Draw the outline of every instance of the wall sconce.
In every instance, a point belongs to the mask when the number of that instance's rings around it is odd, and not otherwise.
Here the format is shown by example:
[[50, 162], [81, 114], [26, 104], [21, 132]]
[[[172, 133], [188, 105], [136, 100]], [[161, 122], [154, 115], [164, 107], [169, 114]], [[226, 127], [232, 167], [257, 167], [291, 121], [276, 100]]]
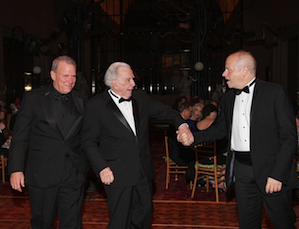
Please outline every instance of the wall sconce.
[[24, 91], [28, 91], [32, 90], [32, 88], [31, 84], [26, 84], [24, 88], [26, 90]]
[[197, 62], [194, 66], [195, 70], [200, 71], [202, 71], [204, 68], [204, 64], [201, 62]]
[[34, 77], [33, 84], [34, 82], [34, 87], [38, 88], [39, 86], [39, 75], [41, 72], [41, 68], [39, 66], [35, 66], [33, 69]]
[[31, 77], [32, 76], [31, 72], [24, 72], [25, 78], [24, 82], [25, 86], [24, 87], [25, 91], [29, 91], [32, 90], [32, 86]]

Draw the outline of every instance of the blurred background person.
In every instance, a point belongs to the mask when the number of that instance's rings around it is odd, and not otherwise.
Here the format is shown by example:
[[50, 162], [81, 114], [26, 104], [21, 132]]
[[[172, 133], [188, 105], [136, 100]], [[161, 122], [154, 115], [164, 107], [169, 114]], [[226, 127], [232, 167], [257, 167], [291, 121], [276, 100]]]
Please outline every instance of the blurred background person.
[[201, 120], [202, 116], [202, 110], [204, 106], [202, 103], [195, 103], [192, 107], [192, 114], [190, 118], [190, 119], [187, 120], [187, 122], [191, 131], [193, 132], [198, 130], [196, 126], [198, 121]]

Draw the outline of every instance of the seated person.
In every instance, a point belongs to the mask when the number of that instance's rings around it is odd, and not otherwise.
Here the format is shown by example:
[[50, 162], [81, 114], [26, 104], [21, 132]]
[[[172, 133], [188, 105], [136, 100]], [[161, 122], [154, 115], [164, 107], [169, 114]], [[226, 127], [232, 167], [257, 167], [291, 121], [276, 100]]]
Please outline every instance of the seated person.
[[[168, 141], [169, 153], [170, 157], [176, 164], [184, 166], [188, 166], [188, 168], [186, 172], [186, 180], [189, 181], [194, 179], [194, 164], [195, 160], [194, 153], [193, 149], [190, 148], [182, 145], [181, 143], [177, 141], [177, 136], [175, 127], [171, 124], [168, 129]], [[183, 119], [187, 120], [190, 118], [191, 114], [191, 108], [187, 103], [183, 103], [178, 106], [178, 110], [183, 118]]]
[[212, 104], [207, 104], [203, 109], [203, 119], [198, 122], [197, 123], [196, 125], [198, 130], [204, 130], [208, 128], [215, 120], [217, 117], [217, 108]]
[[187, 120], [187, 122], [191, 131], [193, 132], [198, 130], [196, 126], [196, 125], [199, 120], [201, 120], [202, 116], [202, 111], [203, 107], [204, 107], [202, 103], [195, 103], [192, 107], [192, 114], [190, 118], [190, 119]]
[[[0, 155], [5, 155], [3, 156], [8, 157], [9, 147], [10, 147], [11, 135], [9, 132], [8, 128], [6, 128], [6, 111], [3, 109], [1, 109], [0, 112]], [[6, 166], [5, 171], [6, 179], [8, 179], [8, 166]]]
[[[197, 123], [197, 129], [200, 130], [204, 130], [210, 127], [216, 119], [217, 117], [217, 109], [215, 105], [211, 104], [207, 104], [203, 109], [203, 119]], [[227, 139], [221, 139], [223, 140], [219, 140], [216, 142], [217, 146], [217, 152], [219, 152], [217, 156], [217, 164], [222, 165], [226, 163], [226, 156], [222, 153], [227, 147]], [[207, 159], [204, 159], [200, 161], [203, 164], [212, 164], [212, 162]], [[219, 189], [224, 190], [225, 192], [224, 186], [224, 182], [219, 183]], [[225, 170], [220, 174], [222, 175], [221, 180], [224, 181]]]
[[1, 145], [0, 151], [0, 155], [4, 155], [4, 156], [8, 157], [8, 151], [10, 143], [11, 136], [8, 129], [6, 127], [6, 111], [3, 109], [1, 109], [0, 112], [0, 147]]
[[174, 103], [172, 107], [173, 109], [178, 110], [178, 106], [182, 103], [187, 103], [187, 98], [185, 96], [181, 96], [177, 98]]

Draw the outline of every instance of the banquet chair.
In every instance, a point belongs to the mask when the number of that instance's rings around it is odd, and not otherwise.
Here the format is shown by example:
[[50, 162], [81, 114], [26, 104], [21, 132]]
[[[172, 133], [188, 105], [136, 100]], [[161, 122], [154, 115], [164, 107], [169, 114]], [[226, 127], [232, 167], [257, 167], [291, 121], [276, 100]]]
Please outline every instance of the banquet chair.
[[7, 166], [8, 158], [3, 155], [1, 155], [1, 162], [0, 167], [2, 171], [2, 182], [5, 183], [5, 167]]
[[167, 134], [168, 132], [168, 128], [165, 128], [164, 131], [164, 135], [165, 147], [166, 155], [165, 159], [166, 163], [166, 189], [168, 189], [170, 180], [170, 176], [171, 174], [175, 174], [175, 180], [178, 180], [178, 174], [186, 174], [186, 169], [187, 171], [188, 166], [182, 166], [178, 165], [171, 159], [169, 155], [168, 138]]
[[[212, 180], [214, 181], [216, 197], [216, 202], [219, 202], [219, 194], [218, 185], [219, 183], [225, 181], [221, 178], [224, 178], [225, 164], [223, 165], [218, 165], [217, 162], [217, 151], [216, 142], [209, 142], [211, 143], [206, 143], [194, 146], [195, 156], [195, 176], [193, 184], [191, 198], [193, 198], [195, 193], [195, 190], [197, 186], [196, 184], [198, 180], [205, 178], [206, 180], [206, 191], [209, 192], [209, 181]], [[205, 163], [203, 162], [205, 161], [200, 159], [205, 159], [210, 162], [209, 163]]]
[[10, 112], [7, 116], [6, 125], [7, 130], [10, 130], [10, 126], [12, 115]]

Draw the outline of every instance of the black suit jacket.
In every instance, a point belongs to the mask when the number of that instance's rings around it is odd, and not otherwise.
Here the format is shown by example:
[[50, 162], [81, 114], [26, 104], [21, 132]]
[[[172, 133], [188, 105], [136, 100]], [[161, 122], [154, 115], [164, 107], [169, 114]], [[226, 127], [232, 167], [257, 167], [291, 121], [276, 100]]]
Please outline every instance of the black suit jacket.
[[[265, 192], [265, 187], [268, 176], [283, 182], [283, 190], [289, 190], [295, 188], [298, 184], [298, 180], [293, 161], [297, 146], [297, 135], [294, 112], [291, 104], [286, 94], [281, 86], [263, 81], [257, 79], [254, 91], [250, 116], [250, 146], [253, 171], [258, 185], [261, 191]], [[194, 133], [195, 139], [195, 143], [203, 142], [220, 139], [228, 135], [229, 141], [229, 149], [230, 145], [232, 120], [235, 97], [233, 90], [229, 90], [223, 97], [221, 104], [221, 113], [215, 122], [207, 130]], [[226, 179], [227, 184], [230, 185], [234, 182], [233, 169], [233, 164], [235, 155], [229, 150], [227, 158]]]
[[88, 169], [88, 162], [80, 148], [79, 143], [79, 132], [82, 126], [83, 120], [84, 103], [88, 99], [82, 94], [73, 90], [71, 95], [76, 106], [77, 110], [80, 114], [67, 135], [64, 138], [55, 121], [52, 107], [50, 90], [52, 86], [41, 89], [38, 89], [25, 93], [21, 105], [15, 125], [9, 155], [9, 167], [10, 173], [20, 171], [24, 171], [24, 164], [27, 147], [29, 147], [25, 178], [27, 183], [34, 186], [43, 187], [50, 187], [59, 184], [62, 178], [66, 153], [68, 153], [74, 165], [80, 173], [85, 174]]
[[141, 163], [149, 180], [153, 180], [155, 173], [154, 167], [150, 151], [148, 133], [148, 127], [149, 117], [170, 120], [177, 127], [184, 122], [178, 112], [163, 104], [152, 99], [144, 92], [140, 90], [134, 90], [132, 96], [133, 114], [134, 114], [137, 136], [135, 136], [126, 120], [106, 90], [106, 91], [89, 99], [86, 105], [84, 123], [82, 131], [83, 149], [89, 160], [96, 175], [99, 175], [100, 171], [109, 166], [113, 172], [115, 179], [110, 187], [123, 187], [136, 185], [139, 177], [140, 163]]

